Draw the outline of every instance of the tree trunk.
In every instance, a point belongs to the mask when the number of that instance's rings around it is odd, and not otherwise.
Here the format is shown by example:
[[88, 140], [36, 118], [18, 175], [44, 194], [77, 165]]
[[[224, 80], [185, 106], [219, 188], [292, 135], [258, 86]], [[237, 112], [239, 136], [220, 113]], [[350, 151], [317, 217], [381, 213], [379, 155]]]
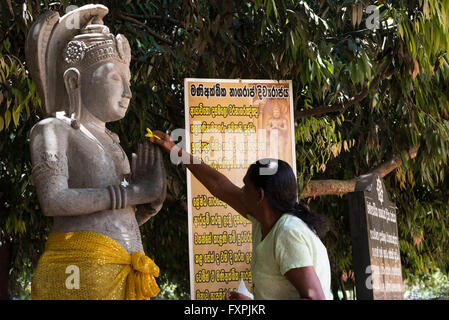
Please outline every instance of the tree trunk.
[[3, 243], [0, 247], [0, 300], [5, 300], [9, 299], [8, 290], [9, 275], [10, 263], [10, 243], [8, 242], [3, 242]]
[[[301, 195], [303, 198], [314, 197], [324, 195], [342, 195], [347, 193], [354, 192], [356, 184], [356, 178], [349, 180], [311, 180], [305, 187]], [[402, 158], [400, 154], [394, 154], [391, 158], [369, 172], [372, 173], [377, 173], [382, 178], [384, 177], [402, 165]], [[407, 160], [414, 159], [417, 155], [419, 144], [418, 146], [414, 146], [408, 150], [402, 152], [403, 157]]]

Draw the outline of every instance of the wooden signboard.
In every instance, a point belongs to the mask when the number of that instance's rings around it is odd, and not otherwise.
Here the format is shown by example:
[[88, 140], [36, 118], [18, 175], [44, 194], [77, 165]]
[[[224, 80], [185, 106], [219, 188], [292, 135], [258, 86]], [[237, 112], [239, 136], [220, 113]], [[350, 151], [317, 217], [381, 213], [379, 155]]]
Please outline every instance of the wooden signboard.
[[396, 214], [396, 208], [389, 198], [382, 180], [376, 173], [358, 177], [355, 192], [348, 194], [350, 223], [351, 229], [353, 265], [355, 275], [357, 299], [366, 300], [384, 300], [403, 299], [403, 288], [399, 244]]
[[[243, 178], [250, 164], [260, 159], [270, 157], [284, 160], [296, 169], [293, 123], [292, 88], [291, 81], [252, 80], [194, 79], [185, 79], [186, 150], [202, 161], [221, 172], [239, 187], [243, 186]], [[250, 266], [252, 255], [252, 246], [251, 223], [226, 204], [216, 198], [187, 170], [187, 180], [189, 224], [189, 243], [191, 299], [200, 300], [223, 300], [227, 291], [238, 287], [242, 279], [247, 287], [252, 293], [252, 276]]]

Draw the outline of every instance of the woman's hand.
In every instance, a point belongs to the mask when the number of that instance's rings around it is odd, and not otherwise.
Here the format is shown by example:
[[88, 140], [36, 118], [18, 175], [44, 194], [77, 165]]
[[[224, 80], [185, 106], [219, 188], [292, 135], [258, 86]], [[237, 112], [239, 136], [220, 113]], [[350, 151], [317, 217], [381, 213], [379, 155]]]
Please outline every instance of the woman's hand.
[[186, 165], [193, 164], [200, 164], [202, 161], [195, 158], [190, 154], [181, 148], [173, 141], [169, 135], [158, 130], [156, 130], [149, 138], [151, 142], [160, 146], [164, 150], [170, 154], [170, 159], [173, 164], [177, 165], [181, 162]]
[[230, 180], [220, 172], [204, 163], [187, 152], [178, 147], [168, 134], [157, 130], [152, 133], [161, 139], [150, 137], [151, 142], [158, 145], [163, 149], [170, 153], [170, 158], [173, 164], [177, 165], [179, 160], [181, 160], [195, 177], [202, 183], [211, 194], [230, 205], [235, 210], [245, 217], [247, 216], [247, 209], [243, 205], [241, 200], [242, 196], [242, 192], [241, 188], [237, 186]]
[[243, 294], [239, 293], [235, 291], [231, 291], [226, 294], [226, 300], [254, 300], [249, 297]]
[[151, 142], [156, 144], [160, 146], [161, 148], [169, 153], [170, 153], [171, 149], [175, 146], [175, 142], [171, 140], [170, 136], [162, 131], [156, 130], [152, 133], [155, 135], [159, 137], [161, 139], [159, 139], [152, 137], [150, 139]]

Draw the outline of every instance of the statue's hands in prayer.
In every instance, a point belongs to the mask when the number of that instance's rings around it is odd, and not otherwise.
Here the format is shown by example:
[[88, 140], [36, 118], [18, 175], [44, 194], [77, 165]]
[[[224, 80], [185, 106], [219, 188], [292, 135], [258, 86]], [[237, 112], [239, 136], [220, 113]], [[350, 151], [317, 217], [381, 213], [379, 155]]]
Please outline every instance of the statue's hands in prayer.
[[161, 206], [166, 196], [166, 174], [160, 148], [156, 145], [146, 142], [143, 144], [139, 144], [137, 154], [132, 154], [131, 169], [131, 184], [133, 192], [134, 204], [138, 205], [150, 203], [153, 209]]
[[152, 144], [146, 142], [138, 145], [137, 154], [133, 153], [132, 156], [132, 160], [131, 165], [132, 169], [131, 183], [143, 183], [156, 180], [158, 174], [161, 178], [165, 172], [162, 160], [161, 152], [159, 148], [153, 144]]

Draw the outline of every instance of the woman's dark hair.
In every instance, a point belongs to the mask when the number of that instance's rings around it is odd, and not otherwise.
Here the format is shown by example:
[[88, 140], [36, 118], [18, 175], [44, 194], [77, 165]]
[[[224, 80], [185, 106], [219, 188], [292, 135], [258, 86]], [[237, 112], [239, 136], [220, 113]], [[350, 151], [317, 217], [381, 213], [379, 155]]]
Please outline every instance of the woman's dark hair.
[[284, 161], [276, 159], [268, 159], [259, 160], [249, 166], [247, 176], [256, 188], [262, 188], [271, 208], [280, 214], [288, 213], [292, 213], [306, 223], [309, 228], [313, 231], [321, 238], [325, 236], [330, 227], [329, 219], [325, 216], [309, 210], [308, 206], [302, 203], [297, 203], [298, 195], [298, 190], [296, 177], [290, 165]]

